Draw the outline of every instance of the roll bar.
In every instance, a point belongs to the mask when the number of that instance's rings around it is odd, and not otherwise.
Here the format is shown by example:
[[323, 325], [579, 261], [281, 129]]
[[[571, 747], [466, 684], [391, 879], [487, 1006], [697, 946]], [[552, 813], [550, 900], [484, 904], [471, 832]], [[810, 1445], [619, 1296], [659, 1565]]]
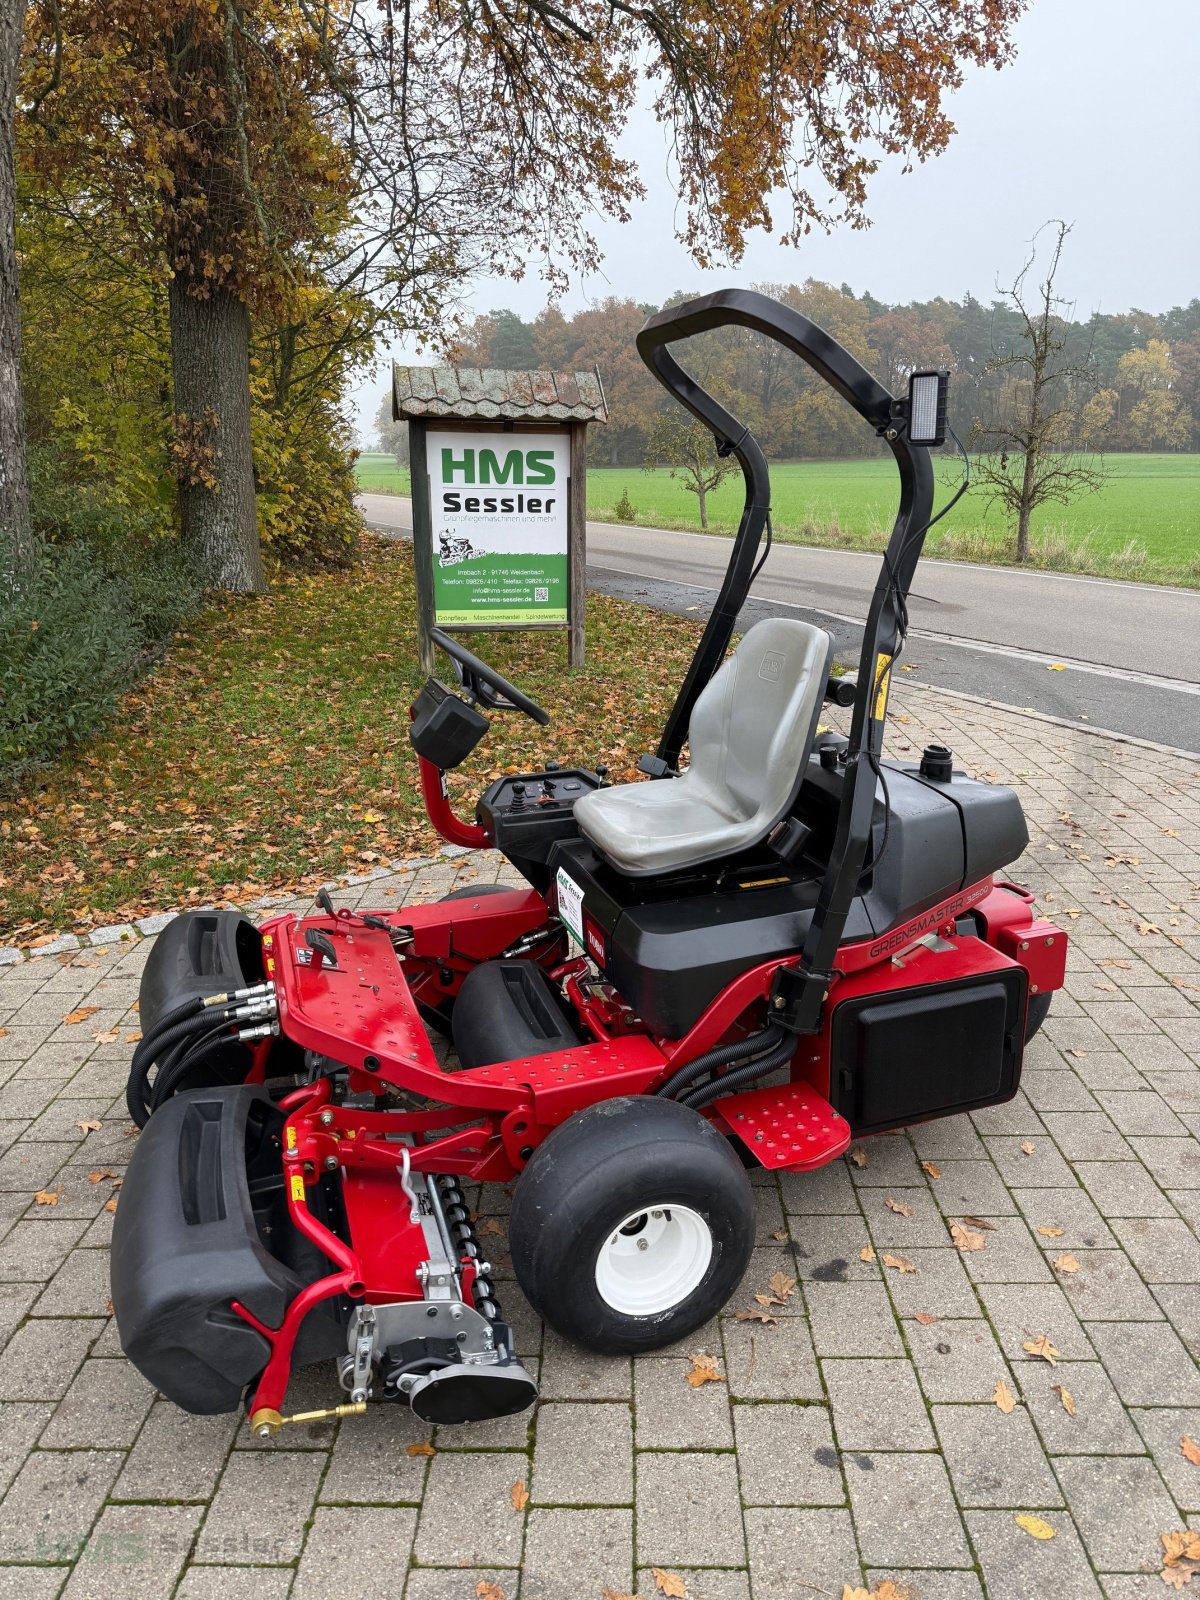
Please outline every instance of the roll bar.
[[888, 690], [907, 596], [932, 511], [935, 478], [928, 449], [908, 440], [908, 401], [895, 399], [855, 358], [808, 318], [757, 292], [730, 288], [690, 301], [651, 316], [637, 337], [638, 353], [660, 383], [717, 437], [719, 452], [738, 458], [747, 493], [725, 578], [660, 740], [658, 755], [667, 768], [677, 765], [696, 700], [722, 661], [753, 576], [755, 560], [770, 511], [769, 473], [761, 450], [751, 433], [676, 361], [668, 346], [697, 334], [730, 324], [753, 329], [790, 349], [859, 413], [891, 447], [900, 477], [900, 503], [865, 622], [843, 789], [834, 844], [785, 1011], [797, 1033], [815, 1031], [848, 913], [859, 884], [872, 827], [876, 786], [874, 767], [881, 751]]

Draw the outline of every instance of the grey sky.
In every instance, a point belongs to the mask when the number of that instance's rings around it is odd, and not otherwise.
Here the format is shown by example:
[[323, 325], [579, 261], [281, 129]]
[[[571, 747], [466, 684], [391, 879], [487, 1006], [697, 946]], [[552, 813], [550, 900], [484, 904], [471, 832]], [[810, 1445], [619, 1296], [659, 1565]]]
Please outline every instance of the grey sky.
[[[1060, 280], [1081, 311], [1164, 310], [1200, 294], [1200, 3], [1189, 0], [1035, 0], [1017, 28], [1018, 58], [1003, 71], [974, 71], [948, 108], [959, 129], [945, 154], [905, 175], [898, 160], [877, 173], [868, 199], [869, 230], [810, 236], [799, 248], [785, 249], [770, 234], [752, 237], [740, 267], [700, 272], [672, 236], [674, 197], [666, 176], [666, 137], [648, 113], [637, 117], [623, 145], [640, 163], [649, 194], [627, 225], [601, 223], [596, 233], [606, 257], [601, 274], [573, 286], [562, 306], [569, 311], [611, 293], [657, 303], [678, 289], [702, 293], [725, 284], [820, 278], [893, 301], [974, 293], [983, 299], [1021, 263], [1026, 242], [1045, 219], [1058, 215], [1075, 222]], [[470, 299], [474, 310], [508, 305], [530, 319], [545, 303], [544, 286], [534, 275], [522, 282], [481, 280]], [[387, 380], [383, 361], [355, 395], [365, 434]]]

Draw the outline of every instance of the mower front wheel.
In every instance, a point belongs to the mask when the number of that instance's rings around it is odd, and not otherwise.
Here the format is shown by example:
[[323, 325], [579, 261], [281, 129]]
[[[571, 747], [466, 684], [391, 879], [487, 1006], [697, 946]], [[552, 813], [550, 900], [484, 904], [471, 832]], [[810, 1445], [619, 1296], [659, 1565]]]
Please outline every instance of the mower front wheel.
[[697, 1112], [667, 1099], [623, 1097], [594, 1104], [555, 1129], [535, 1151], [516, 1186], [510, 1224], [510, 1250], [518, 1282], [531, 1303], [558, 1332], [578, 1345], [605, 1353], [633, 1353], [657, 1348], [685, 1337], [717, 1313], [737, 1288], [748, 1264], [754, 1237], [754, 1202], [748, 1177], [725, 1139]]

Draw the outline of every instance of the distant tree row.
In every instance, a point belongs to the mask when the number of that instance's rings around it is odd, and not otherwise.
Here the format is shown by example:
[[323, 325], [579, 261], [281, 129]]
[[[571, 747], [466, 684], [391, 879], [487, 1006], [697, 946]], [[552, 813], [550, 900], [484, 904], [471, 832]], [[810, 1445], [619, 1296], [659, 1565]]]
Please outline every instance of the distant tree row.
[[[1200, 298], [1162, 314], [1133, 310], [1078, 319], [1066, 308], [1051, 319], [1061, 377], [1051, 395], [1057, 420], [1053, 447], [1063, 450], [1200, 451]], [[809, 278], [802, 284], [755, 285], [827, 329], [894, 393], [902, 393], [913, 370], [943, 367], [951, 369], [951, 420], [966, 444], [987, 449], [1001, 419], [1013, 413], [1014, 387], [1024, 381], [1014, 357], [1027, 348], [1027, 326], [1010, 297], [1000, 295], [987, 304], [972, 296], [897, 304]], [[654, 306], [612, 296], [568, 317], [551, 304], [530, 323], [506, 308], [478, 316], [465, 328], [457, 353], [462, 364], [491, 367], [601, 370], [610, 412], [608, 427], [591, 430], [592, 460], [598, 464], [641, 464], [663, 438], [661, 416], [670, 403], [636, 355], [635, 336]], [[850, 456], [870, 452], [873, 441], [851, 410], [777, 345], [749, 331], [729, 329], [698, 338], [689, 348], [691, 365], [753, 429], [773, 460]]]

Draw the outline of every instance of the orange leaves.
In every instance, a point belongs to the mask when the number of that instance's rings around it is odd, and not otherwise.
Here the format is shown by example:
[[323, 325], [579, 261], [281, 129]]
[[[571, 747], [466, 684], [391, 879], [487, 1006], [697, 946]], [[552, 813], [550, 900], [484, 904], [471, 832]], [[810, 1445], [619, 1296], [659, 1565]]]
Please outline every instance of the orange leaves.
[[906, 1202], [899, 1201], [888, 1195], [885, 1199], [885, 1204], [889, 1210], [898, 1215], [908, 1218], [913, 1216], [913, 1207]]
[[1200, 1532], [1186, 1529], [1159, 1534], [1164, 1553], [1164, 1564], [1160, 1574], [1162, 1581], [1168, 1586], [1180, 1590], [1189, 1585], [1192, 1577], [1200, 1568]]
[[669, 1570], [652, 1567], [651, 1573], [656, 1589], [668, 1600], [686, 1600], [687, 1590], [684, 1580], [677, 1574]]
[[95, 1006], [83, 1006], [67, 1013], [62, 1019], [63, 1023], [67, 1025], [75, 1025], [84, 1021], [89, 1017], [97, 1013], [99, 1008]]
[[931, 1179], [936, 1180], [941, 1178], [942, 1174], [942, 1170], [933, 1162], [929, 1160], [925, 1160], [920, 1163], [922, 1169]]
[[993, 1394], [993, 1402], [1000, 1411], [1006, 1415], [1011, 1413], [1015, 1407], [1017, 1401], [1001, 1378], [996, 1382]]
[[1200, 1466], [1200, 1447], [1190, 1435], [1184, 1434], [1180, 1441], [1180, 1452], [1193, 1465]]
[[1050, 1366], [1056, 1366], [1061, 1353], [1044, 1333], [1026, 1339], [1023, 1343], [1023, 1349], [1032, 1356], [1045, 1360]]
[[901, 1274], [915, 1273], [917, 1269], [914, 1264], [905, 1257], [883, 1251], [879, 1257], [884, 1267], [892, 1269]]
[[528, 1504], [529, 1496], [526, 1484], [521, 1480], [517, 1480], [512, 1485], [510, 1491], [510, 1497], [513, 1509], [519, 1512], [524, 1510]]
[[1055, 1270], [1065, 1274], [1073, 1274], [1080, 1270], [1079, 1264], [1075, 1257], [1067, 1251], [1057, 1257], [1053, 1263]]
[[65, 1190], [60, 1186], [53, 1190], [41, 1190], [34, 1194], [34, 1201], [37, 1205], [51, 1207], [56, 1206], [59, 1200], [65, 1194]]
[[986, 1245], [986, 1238], [982, 1232], [970, 1229], [957, 1222], [953, 1222], [950, 1227], [951, 1238], [961, 1252], [976, 1252], [984, 1249]]
[[725, 1376], [719, 1371], [716, 1358], [704, 1352], [695, 1352], [690, 1355], [691, 1368], [685, 1375], [687, 1383], [694, 1388], [698, 1388], [709, 1382], [725, 1382]]
[[1056, 1384], [1051, 1386], [1052, 1392], [1058, 1394], [1061, 1406], [1070, 1417], [1076, 1417], [1076, 1404], [1072, 1394], [1064, 1385]]
[[868, 1165], [869, 1159], [867, 1151], [860, 1145], [853, 1147], [849, 1152], [849, 1159], [858, 1168], [864, 1168]]
[[406, 1448], [406, 1454], [411, 1458], [431, 1457], [436, 1454], [435, 1448], [430, 1442], [411, 1442]]

